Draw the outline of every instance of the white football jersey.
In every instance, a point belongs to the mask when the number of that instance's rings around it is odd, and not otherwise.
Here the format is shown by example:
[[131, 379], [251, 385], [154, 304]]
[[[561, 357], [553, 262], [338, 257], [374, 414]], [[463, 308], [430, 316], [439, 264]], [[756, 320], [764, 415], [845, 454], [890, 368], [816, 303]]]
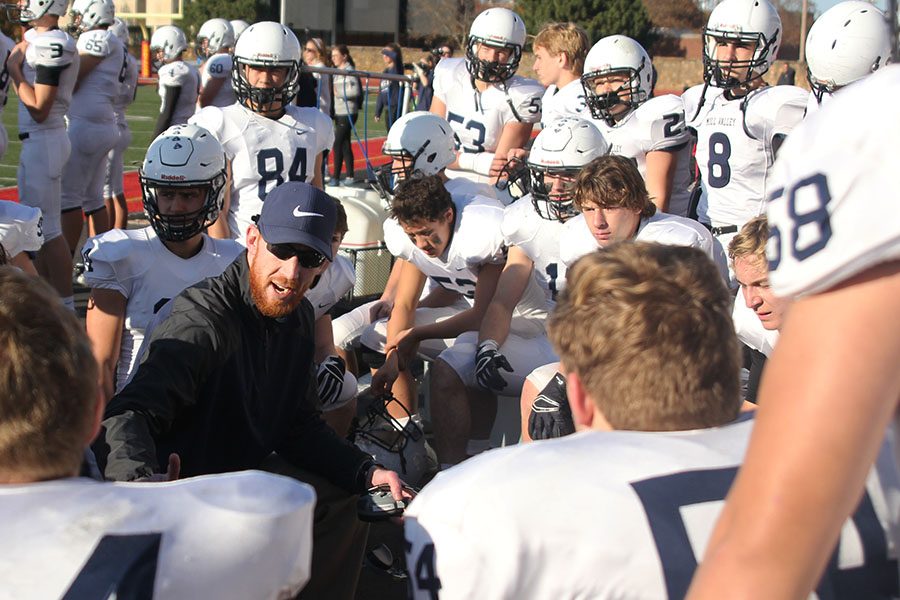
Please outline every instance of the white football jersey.
[[77, 49], [79, 53], [102, 59], [80, 82], [77, 89], [73, 94], [73, 100], [67, 116], [103, 123], [115, 121], [114, 101], [120, 95], [122, 87], [127, 77], [128, 64], [125, 47], [113, 32], [101, 28], [82, 33], [77, 40]]
[[554, 85], [548, 86], [542, 98], [541, 107], [541, 126], [545, 128], [558, 119], [566, 117], [573, 117], [585, 119], [590, 119], [590, 113], [587, 109], [585, 102], [585, 93], [580, 79], [575, 79], [561, 88]]
[[223, 146], [227, 158], [231, 163], [231, 191], [229, 212], [227, 216], [229, 228], [233, 238], [244, 244], [246, 231], [253, 216], [260, 214], [265, 196], [273, 188], [285, 181], [305, 181], [311, 184], [315, 176], [314, 167], [317, 156], [332, 147], [334, 140], [332, 120], [317, 109], [289, 105], [281, 118], [276, 120], [261, 116], [236, 103], [224, 108], [211, 106], [203, 109], [191, 118], [189, 122], [208, 129]]
[[[693, 220], [657, 211], [651, 218], [641, 220], [634, 241], [655, 243], [698, 248], [708, 255], [722, 274], [727, 273], [724, 253], [708, 230], [700, 224]], [[600, 249], [586, 222], [582, 213], [566, 222], [561, 238], [561, 260], [569, 269], [582, 255]]]
[[498, 188], [491, 184], [476, 181], [463, 177], [459, 177], [445, 181], [445, 188], [453, 195], [479, 195], [494, 199], [503, 200], [498, 193]]
[[353, 288], [356, 277], [354, 266], [347, 257], [337, 254], [333, 263], [322, 274], [313, 287], [308, 290], [305, 296], [312, 305], [316, 320], [324, 315], [342, 298]]
[[681, 216], [687, 216], [690, 200], [689, 187], [693, 179], [691, 171], [691, 135], [685, 126], [685, 116], [683, 104], [679, 97], [672, 95], [664, 95], [649, 99], [611, 127], [603, 120], [590, 119], [600, 131], [610, 147], [610, 153], [634, 159], [642, 176], [646, 178], [646, 156], [648, 152], [667, 150], [675, 153], [676, 165], [668, 209], [669, 213]]
[[210, 105], [220, 107], [228, 106], [234, 103], [237, 99], [233, 90], [231, 79], [231, 73], [233, 66], [233, 60], [231, 54], [227, 53], [213, 54], [202, 66], [201, 79], [201, 88], [205, 87], [211, 79], [219, 79], [223, 80], [221, 87], [212, 100]]
[[117, 123], [121, 125], [127, 125], [125, 114], [127, 107], [131, 105], [135, 99], [140, 66], [140, 62], [126, 51], [125, 56], [126, 63], [124, 79], [119, 88], [119, 92], [114, 99], [113, 102]]
[[442, 59], [436, 66], [433, 85], [435, 97], [444, 102], [447, 110], [446, 118], [455, 133], [462, 151], [471, 153], [492, 152], [496, 150], [504, 125], [511, 122], [538, 123], [541, 118], [541, 99], [545, 90], [538, 82], [515, 75], [503, 84], [493, 84], [480, 94], [474, 86], [466, 67], [465, 58]]
[[191, 478], [169, 483], [114, 483], [75, 478], [16, 485], [0, 485], [0, 508], [7, 517], [0, 547], [0, 599], [81, 597], [98, 598], [138, 590], [147, 597], [174, 600], [204, 598], [236, 599], [276, 599], [294, 596], [309, 580], [312, 545], [312, 525], [316, 494], [311, 486], [285, 477], [254, 471]]
[[[744, 415], [732, 424], [716, 428], [677, 432], [591, 431], [536, 443], [491, 450], [441, 473], [411, 502], [404, 519], [409, 577], [413, 598], [683, 598], [744, 456], [752, 429], [752, 415]], [[889, 597], [897, 581], [895, 533], [900, 507], [898, 482], [889, 444], [885, 445], [867, 481], [866, 492], [852, 518], [846, 521], [838, 548], [820, 586], [823, 590], [851, 589], [860, 597]]]
[[243, 251], [243, 247], [230, 240], [219, 240], [203, 235], [203, 246], [198, 254], [188, 259], [182, 259], [168, 250], [151, 227], [132, 230], [112, 230], [87, 240], [82, 251], [85, 267], [84, 275], [90, 287], [114, 290], [122, 294], [127, 300], [120, 354], [117, 367], [117, 392], [123, 387], [134, 367], [147, 325], [162, 305], [185, 289], [206, 278], [219, 275]]
[[776, 135], [786, 135], [803, 119], [809, 92], [798, 87], [783, 85], [761, 88], [740, 99], [729, 100], [719, 88], [708, 88], [701, 110], [696, 114], [703, 86], [696, 86], [686, 91], [682, 97], [689, 126], [697, 132], [696, 162], [700, 171], [701, 195], [698, 207], [698, 218], [702, 222], [718, 226], [740, 226], [762, 213], [764, 200], [771, 187], [769, 179], [775, 156], [773, 141]]
[[452, 199], [456, 209], [452, 240], [442, 257], [431, 257], [422, 252], [409, 238], [395, 219], [387, 219], [384, 224], [384, 241], [392, 255], [412, 263], [429, 279], [445, 288], [459, 293], [467, 298], [470, 304], [474, 298], [478, 273], [484, 264], [503, 264], [505, 257], [500, 228], [503, 216], [503, 206], [495, 200], [484, 197], [453, 195]]
[[39, 208], [0, 199], [0, 243], [10, 258], [14, 257], [24, 251], [37, 252], [42, 246], [44, 241], [42, 230], [42, 214]]
[[[900, 222], [894, 217], [898, 207], [896, 179], [897, 135], [900, 131], [898, 120], [883, 118], [900, 92], [900, 66], [890, 66], [841, 91], [801, 124], [785, 142], [774, 169], [767, 208], [771, 234], [767, 250], [771, 283], [777, 294], [783, 297], [800, 297], [822, 292], [876, 265], [900, 258]], [[823, 130], [828, 132], [826, 141], [820, 136]]]
[[779, 336], [779, 332], [765, 329], [755, 312], [747, 306], [741, 289], [738, 289], [733, 309], [732, 317], [738, 339], [742, 343], [768, 357], [773, 350]]
[[[167, 87], [177, 87], [181, 88], [172, 117], [170, 125], [183, 124], [194, 114], [199, 90], [200, 77], [196, 67], [184, 61], [177, 61], [163, 65], [158, 71], [158, 90], [162, 101], [165, 97]], [[162, 103], [159, 110], [162, 112]]]
[[549, 300], [555, 301], [558, 292], [564, 288], [566, 268], [560, 257], [560, 241], [564, 223], [557, 220], [547, 220], [538, 215], [533, 205], [531, 196], [527, 195], [506, 207], [501, 228], [505, 245], [518, 247], [524, 251], [534, 263], [535, 278]]
[[18, 122], [20, 134], [45, 129], [64, 129], [66, 125], [64, 118], [68, 111], [76, 81], [80, 62], [75, 40], [67, 33], [59, 29], [39, 32], [35, 29], [30, 29], [24, 33], [24, 39], [29, 42], [25, 55], [23, 66], [23, 75], [26, 81], [33, 86], [40, 70], [47, 68], [63, 68], [59, 76], [55, 100], [46, 119], [40, 123], [35, 121], [23, 104], [19, 101]]

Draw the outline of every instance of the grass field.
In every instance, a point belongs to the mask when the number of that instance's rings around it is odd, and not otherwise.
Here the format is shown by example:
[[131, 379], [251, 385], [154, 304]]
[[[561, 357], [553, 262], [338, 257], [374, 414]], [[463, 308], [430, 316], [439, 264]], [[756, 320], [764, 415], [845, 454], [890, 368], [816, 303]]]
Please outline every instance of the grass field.
[[[160, 99], [155, 85], [139, 86], [136, 99], [127, 112], [127, 119], [132, 132], [132, 141], [125, 155], [125, 170], [136, 170], [143, 160], [146, 149], [149, 145], [159, 111]], [[9, 98], [2, 120], [8, 134], [9, 140], [7, 151], [0, 161], [0, 188], [16, 186], [16, 174], [22, 142], [17, 139], [18, 130], [17, 121], [18, 101], [11, 86]], [[367, 107], [367, 129], [369, 138], [385, 136], [384, 122], [375, 123], [373, 116], [377, 94], [373, 93], [368, 96]], [[359, 138], [364, 138], [364, 120], [362, 114], [356, 123]]]

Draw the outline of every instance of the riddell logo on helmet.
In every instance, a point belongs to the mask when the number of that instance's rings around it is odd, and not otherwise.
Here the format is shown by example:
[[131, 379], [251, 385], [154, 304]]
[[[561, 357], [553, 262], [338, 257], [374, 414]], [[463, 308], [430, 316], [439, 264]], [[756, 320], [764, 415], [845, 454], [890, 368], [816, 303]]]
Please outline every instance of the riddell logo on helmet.
[[266, 58], [270, 59], [272, 58], [276, 58], [275, 54], [271, 53], [267, 53], [260, 52], [256, 53], [256, 58]]
[[183, 175], [172, 175], [162, 174], [161, 177], [162, 180], [173, 181], [184, 181], [187, 177]]

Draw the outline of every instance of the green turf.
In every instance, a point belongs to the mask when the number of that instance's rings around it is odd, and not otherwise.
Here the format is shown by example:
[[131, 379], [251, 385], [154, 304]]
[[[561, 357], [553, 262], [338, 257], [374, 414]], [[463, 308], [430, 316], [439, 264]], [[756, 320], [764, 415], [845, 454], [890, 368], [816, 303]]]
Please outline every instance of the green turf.
[[[136, 99], [127, 112], [127, 117], [132, 133], [132, 141], [125, 155], [124, 161], [126, 170], [136, 169], [143, 160], [146, 149], [150, 142], [159, 110], [160, 99], [155, 85], [139, 86]], [[5, 155], [0, 160], [0, 187], [16, 186], [16, 172], [22, 143], [17, 138], [18, 129], [17, 122], [18, 101], [14, 91], [10, 86], [9, 99], [2, 120], [9, 137], [9, 144]], [[376, 137], [385, 135], [384, 122], [376, 123], [373, 118], [376, 95], [372, 93], [367, 104], [368, 112], [368, 137]], [[361, 114], [357, 124], [358, 134], [362, 139], [364, 122]]]

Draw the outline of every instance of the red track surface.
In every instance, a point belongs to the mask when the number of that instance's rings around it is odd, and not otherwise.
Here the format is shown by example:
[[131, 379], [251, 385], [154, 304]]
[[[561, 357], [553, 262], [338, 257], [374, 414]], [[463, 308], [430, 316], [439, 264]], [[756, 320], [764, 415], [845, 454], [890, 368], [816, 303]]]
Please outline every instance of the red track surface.
[[[128, 205], [129, 212], [142, 212], [141, 193], [137, 171], [129, 171], [124, 174], [124, 190]], [[384, 164], [387, 160], [381, 153], [384, 137], [369, 139], [366, 145], [370, 160], [374, 166]], [[365, 159], [361, 154], [359, 145], [354, 143], [353, 147], [355, 156], [354, 169], [357, 173], [364, 172], [366, 167]], [[0, 188], [0, 199], [15, 201], [19, 200], [17, 187]], [[329, 172], [333, 172], [333, 162], [329, 155]]]

